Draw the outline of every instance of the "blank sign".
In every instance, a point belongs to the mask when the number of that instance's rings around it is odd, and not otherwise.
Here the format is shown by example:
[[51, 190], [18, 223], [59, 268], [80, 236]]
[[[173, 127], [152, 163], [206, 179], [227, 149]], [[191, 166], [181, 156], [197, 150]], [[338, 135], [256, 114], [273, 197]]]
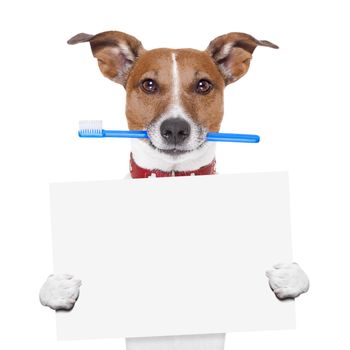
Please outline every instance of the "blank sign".
[[281, 302], [275, 297], [268, 284], [264, 271], [280, 261], [292, 261], [290, 230], [288, 174], [283, 172], [266, 173], [181, 177], [93, 182], [57, 183], [51, 185], [51, 206], [55, 273], [69, 273], [82, 280], [80, 296], [73, 310], [69, 312], [57, 312], [57, 326], [58, 338], [64, 340], [121, 337], [135, 337], [281, 329], [295, 328], [294, 301]]

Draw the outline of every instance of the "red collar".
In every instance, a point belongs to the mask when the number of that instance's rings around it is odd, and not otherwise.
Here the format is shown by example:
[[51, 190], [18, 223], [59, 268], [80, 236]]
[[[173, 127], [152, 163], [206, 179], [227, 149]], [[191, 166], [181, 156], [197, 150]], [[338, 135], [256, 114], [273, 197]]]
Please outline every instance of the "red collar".
[[170, 171], [168, 172], [157, 169], [151, 169], [153, 170], [143, 168], [137, 165], [130, 153], [130, 173], [132, 178], [137, 178], [160, 177], [184, 176], [210, 175], [216, 174], [216, 166], [215, 168], [216, 163], [215, 158], [211, 163], [196, 170], [186, 171]]

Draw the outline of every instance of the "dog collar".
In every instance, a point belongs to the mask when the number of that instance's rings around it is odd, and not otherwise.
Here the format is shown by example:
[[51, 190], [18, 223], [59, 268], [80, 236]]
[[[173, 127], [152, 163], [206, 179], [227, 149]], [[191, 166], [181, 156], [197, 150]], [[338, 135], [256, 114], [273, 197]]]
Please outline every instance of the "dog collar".
[[216, 163], [215, 159], [210, 163], [196, 170], [186, 171], [164, 171], [157, 169], [147, 169], [143, 168], [136, 164], [131, 153], [130, 156], [130, 174], [132, 178], [138, 178], [161, 177], [185, 176], [209, 175], [212, 175], [216, 174]]

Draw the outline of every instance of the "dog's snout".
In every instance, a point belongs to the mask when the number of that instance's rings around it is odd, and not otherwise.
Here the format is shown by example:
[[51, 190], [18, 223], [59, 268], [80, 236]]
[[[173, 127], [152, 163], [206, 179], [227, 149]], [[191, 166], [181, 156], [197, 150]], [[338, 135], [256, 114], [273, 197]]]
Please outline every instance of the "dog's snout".
[[162, 122], [160, 126], [160, 133], [163, 138], [166, 142], [170, 144], [177, 145], [181, 144], [189, 137], [191, 129], [190, 124], [185, 120], [181, 118], [169, 118]]

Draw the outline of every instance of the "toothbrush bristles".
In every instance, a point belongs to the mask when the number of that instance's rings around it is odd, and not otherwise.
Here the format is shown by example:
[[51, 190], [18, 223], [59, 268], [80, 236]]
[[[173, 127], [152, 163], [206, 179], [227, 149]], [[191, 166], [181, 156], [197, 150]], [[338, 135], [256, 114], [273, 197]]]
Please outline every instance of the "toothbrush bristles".
[[80, 134], [91, 135], [102, 135], [102, 120], [84, 120], [79, 122], [79, 132]]

